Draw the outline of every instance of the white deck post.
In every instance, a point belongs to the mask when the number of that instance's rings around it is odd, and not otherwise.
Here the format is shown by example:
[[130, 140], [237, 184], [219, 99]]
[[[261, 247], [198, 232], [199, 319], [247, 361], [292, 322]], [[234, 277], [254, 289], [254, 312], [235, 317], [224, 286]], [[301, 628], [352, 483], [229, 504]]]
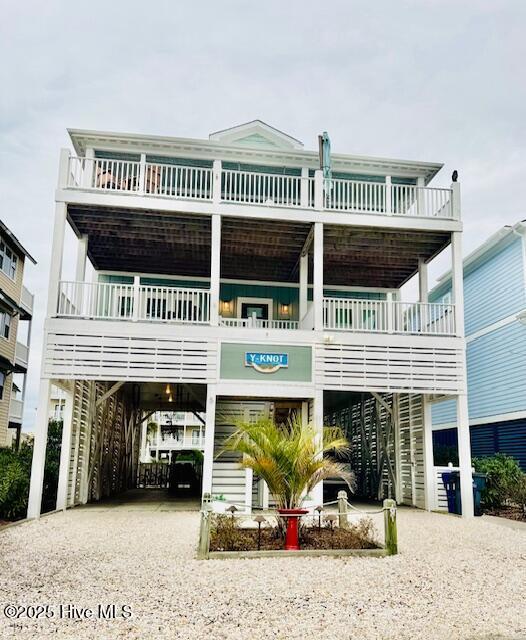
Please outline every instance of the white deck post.
[[47, 314], [48, 317], [56, 316], [59, 291], [59, 284], [61, 277], [65, 229], [67, 213], [67, 208], [65, 202], [57, 202], [55, 209], [55, 217], [51, 250], [51, 258], [48, 293]]
[[93, 188], [94, 184], [95, 155], [93, 148], [86, 148], [85, 155], [84, 165], [84, 169], [82, 177], [82, 186], [89, 188]]
[[139, 318], [141, 300], [140, 302], [140, 276], [134, 276], [133, 291], [133, 302], [132, 317], [132, 321], [136, 322]]
[[306, 167], [302, 167], [301, 171], [300, 192], [300, 206], [303, 208], [309, 208], [309, 169]]
[[302, 254], [300, 258], [299, 289], [299, 316], [300, 328], [304, 328], [302, 325], [303, 320], [307, 312], [308, 304], [308, 252], [304, 255]]
[[221, 241], [221, 217], [218, 213], [211, 216], [211, 264], [210, 287], [210, 324], [216, 327], [219, 323], [219, 307], [220, 285], [220, 263]]
[[392, 334], [394, 330], [394, 317], [396, 305], [394, 303], [393, 297], [393, 293], [390, 291], [386, 293], [386, 310], [387, 308], [386, 317], [386, 328], [388, 334]]
[[392, 215], [393, 211], [392, 210], [392, 185], [391, 176], [385, 176], [385, 213], [388, 215]]
[[316, 170], [314, 174], [314, 208], [317, 210], [323, 210], [325, 202], [324, 193], [324, 185], [323, 172], [320, 170]]
[[436, 508], [435, 501], [435, 478], [434, 465], [432, 432], [432, 406], [426, 395], [423, 395], [422, 401], [423, 403], [423, 418], [424, 422], [423, 437], [424, 459], [425, 487], [424, 485], [425, 499], [425, 506], [426, 510], [430, 511]]
[[72, 430], [74, 395], [70, 390], [64, 392], [66, 393], [63, 417], [62, 435], [60, 457], [56, 509], [59, 510], [66, 510], [68, 503], [68, 493], [69, 469], [71, 453]]
[[324, 238], [323, 223], [317, 221], [314, 225], [314, 266], [313, 289], [314, 319], [314, 329], [318, 331], [323, 331], [323, 262]]
[[[324, 411], [323, 404], [323, 389], [316, 389], [314, 397], [314, 404], [313, 421], [317, 432], [318, 446], [321, 449], [323, 442]], [[323, 504], [323, 481], [314, 487], [311, 495], [314, 507]], [[302, 419], [306, 421], [307, 419], [306, 410], [305, 412], [305, 405], [302, 409]], [[304, 404], [308, 406], [307, 403]]]
[[138, 194], [145, 194], [146, 184], [146, 153], [141, 153], [140, 158], [139, 171]]
[[252, 498], [253, 476], [253, 470], [250, 468], [245, 468], [245, 490], [244, 509], [247, 513], [251, 513], [252, 509]]
[[428, 271], [427, 264], [421, 259], [419, 259], [418, 266], [419, 288], [420, 316], [420, 328], [421, 332], [426, 330], [428, 323], [427, 302], [428, 304]]
[[418, 177], [417, 180], [416, 198], [417, 202], [417, 216], [424, 216], [427, 214], [425, 204], [424, 193], [423, 189], [425, 186], [425, 181], [423, 177]]
[[203, 465], [202, 491], [203, 495], [206, 493], [212, 494], [212, 478], [214, 451], [215, 428], [216, 406], [216, 385], [207, 385], [206, 421], [205, 430], [204, 458]]
[[451, 197], [452, 201], [451, 208], [451, 215], [453, 219], [457, 220], [461, 220], [461, 205], [460, 186], [460, 182], [453, 182], [451, 185], [452, 194]]
[[44, 471], [47, 444], [48, 426], [48, 411], [51, 388], [51, 380], [42, 378], [40, 382], [39, 397], [35, 428], [35, 432], [29, 494], [27, 518], [39, 518], [41, 511]]
[[222, 172], [222, 160], [213, 160], [212, 179], [212, 186], [211, 184], [212, 192], [212, 200], [214, 204], [219, 204], [221, 201]]
[[467, 518], [473, 517], [474, 513], [472, 485], [472, 477], [471, 456], [470, 435], [468, 411], [468, 402], [466, 394], [460, 394], [457, 398], [457, 423], [459, 464], [460, 472], [460, 485], [462, 508], [462, 517]]
[[461, 232], [452, 232], [451, 237], [452, 263], [452, 300], [454, 305], [455, 327], [455, 332], [457, 336], [464, 337], [464, 307], [463, 280], [462, 238]]

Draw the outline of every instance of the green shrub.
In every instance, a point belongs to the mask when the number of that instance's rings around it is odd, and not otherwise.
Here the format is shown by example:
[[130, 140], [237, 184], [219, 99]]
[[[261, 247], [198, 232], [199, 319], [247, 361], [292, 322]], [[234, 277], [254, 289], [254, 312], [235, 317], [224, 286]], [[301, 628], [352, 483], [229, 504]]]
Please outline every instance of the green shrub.
[[522, 472], [516, 460], [506, 454], [498, 453], [492, 456], [480, 458], [473, 458], [472, 463], [476, 471], [487, 474], [487, 484], [482, 493], [482, 501], [487, 508], [499, 508], [505, 504], [510, 498], [514, 487], [520, 480]]
[[526, 474], [523, 473], [519, 479], [512, 485], [510, 492], [510, 501], [520, 507], [522, 511], [523, 518], [526, 518]]
[[19, 519], [25, 517], [29, 490], [29, 484], [32, 448], [27, 445], [22, 445], [21, 449], [18, 453], [10, 449], [4, 448], [0, 449], [0, 519], [13, 520]]

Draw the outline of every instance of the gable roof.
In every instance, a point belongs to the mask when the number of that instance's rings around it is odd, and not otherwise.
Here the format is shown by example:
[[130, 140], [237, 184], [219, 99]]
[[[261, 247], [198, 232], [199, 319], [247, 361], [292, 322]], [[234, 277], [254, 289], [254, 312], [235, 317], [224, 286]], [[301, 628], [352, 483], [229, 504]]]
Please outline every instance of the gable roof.
[[16, 237], [6, 225], [0, 219], [0, 232], [5, 235], [8, 240], [18, 253], [23, 255], [33, 262], [33, 264], [37, 264], [35, 260], [23, 246]]
[[254, 148], [297, 149], [303, 149], [303, 143], [295, 138], [277, 129], [258, 119], [209, 134], [209, 139], [233, 146], [244, 146]]

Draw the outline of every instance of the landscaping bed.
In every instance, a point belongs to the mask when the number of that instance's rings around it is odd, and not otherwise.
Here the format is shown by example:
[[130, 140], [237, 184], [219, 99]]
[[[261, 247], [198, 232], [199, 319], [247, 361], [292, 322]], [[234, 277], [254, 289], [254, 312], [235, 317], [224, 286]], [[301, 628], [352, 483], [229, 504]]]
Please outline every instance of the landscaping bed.
[[490, 508], [484, 509], [484, 513], [488, 515], [506, 518], [512, 520], [526, 522], [526, 515], [522, 506], [508, 505], [506, 505], [494, 508]]

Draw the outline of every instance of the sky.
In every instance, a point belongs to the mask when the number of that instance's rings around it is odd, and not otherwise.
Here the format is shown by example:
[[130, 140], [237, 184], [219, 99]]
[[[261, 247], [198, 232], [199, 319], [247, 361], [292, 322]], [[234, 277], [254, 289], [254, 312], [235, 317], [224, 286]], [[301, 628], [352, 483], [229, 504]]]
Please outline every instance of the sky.
[[[69, 145], [67, 127], [199, 138], [217, 130], [258, 118], [303, 141], [306, 148], [316, 149], [318, 133], [329, 131], [333, 152], [443, 162], [445, 166], [432, 184], [448, 187], [453, 169], [458, 169], [461, 184], [465, 255], [502, 226], [526, 218], [525, 198], [526, 158], [526, 37], [526, 2], [522, 0], [467, 0], [283, 1], [204, 0], [193, 2], [117, 0], [2, 2], [0, 33], [0, 217], [38, 261], [38, 266], [27, 265], [25, 284], [36, 296], [24, 429], [32, 429], [36, 409], [59, 151]], [[71, 242], [65, 260], [75, 252]]]

